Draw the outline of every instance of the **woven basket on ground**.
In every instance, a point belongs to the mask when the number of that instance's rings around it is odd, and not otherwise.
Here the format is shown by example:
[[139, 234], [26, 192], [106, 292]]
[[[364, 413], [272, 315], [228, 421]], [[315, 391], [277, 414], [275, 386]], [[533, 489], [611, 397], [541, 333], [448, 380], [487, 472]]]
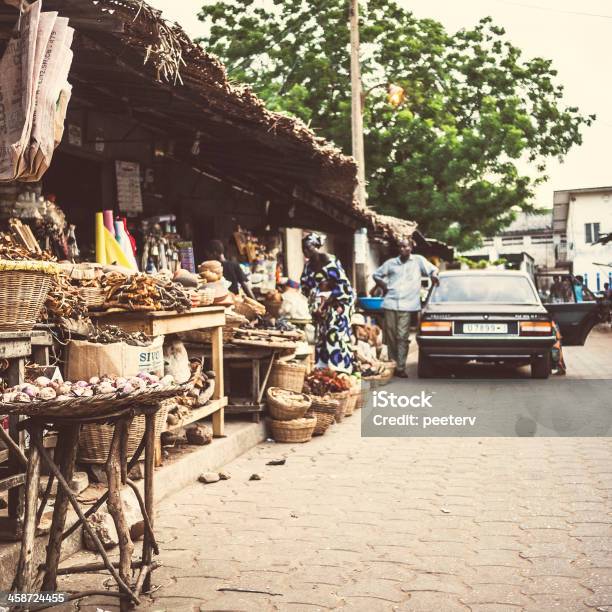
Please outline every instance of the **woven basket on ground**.
[[[106, 462], [108, 455], [114, 431], [114, 425], [106, 424], [84, 424], [80, 429], [77, 460], [82, 463], [102, 464]], [[129, 459], [133, 456], [145, 432], [145, 415], [139, 415], [134, 418], [129, 428], [127, 455]], [[155, 416], [155, 436], [159, 437], [166, 428], [166, 422], [168, 413], [175, 403], [175, 399], [160, 401], [160, 407]]]
[[349, 391], [349, 398], [345, 410], [345, 416], [352, 416], [359, 398], [361, 390], [361, 384], [358, 380], [351, 388]]
[[368, 395], [370, 391], [370, 385], [369, 381], [362, 379], [361, 384], [360, 390], [355, 407], [356, 410], [364, 408], [367, 402]]
[[103, 308], [105, 301], [105, 291], [100, 287], [81, 287], [78, 292], [85, 302], [86, 305], [89, 310], [98, 310]]
[[49, 292], [52, 276], [58, 270], [54, 263], [35, 261], [16, 261], [0, 260], [0, 331], [30, 331], [39, 318], [39, 314]]
[[338, 405], [336, 411], [335, 418], [336, 422], [341, 422], [345, 415], [348, 402], [349, 402], [349, 391], [344, 391], [340, 392], [332, 393], [329, 394], [332, 399], [338, 400]]
[[293, 443], [299, 443], [308, 442], [312, 437], [317, 421], [317, 417], [306, 417], [287, 421], [270, 420], [270, 428], [272, 436], [276, 442]]
[[313, 435], [323, 435], [330, 426], [334, 423], [336, 410], [339, 402], [336, 400], [330, 398], [311, 396], [312, 404], [305, 416], [317, 416], [317, 423], [313, 432]]
[[302, 391], [306, 374], [306, 367], [303, 363], [281, 362], [278, 361], [273, 364], [268, 383], [270, 387], [278, 387], [298, 392]]
[[276, 420], [285, 421], [302, 418], [311, 405], [311, 399], [305, 394], [276, 387], [270, 387], [267, 391], [267, 400], [268, 410], [271, 417]]

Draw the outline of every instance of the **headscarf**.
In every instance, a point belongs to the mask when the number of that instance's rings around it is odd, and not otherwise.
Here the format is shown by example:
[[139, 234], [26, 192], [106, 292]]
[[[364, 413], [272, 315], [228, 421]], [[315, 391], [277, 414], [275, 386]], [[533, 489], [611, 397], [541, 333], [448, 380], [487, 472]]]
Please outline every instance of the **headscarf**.
[[303, 238], [302, 243], [303, 247], [307, 246], [314, 249], [320, 249], [323, 245], [325, 241], [324, 237], [319, 234], [313, 232], [308, 234]]

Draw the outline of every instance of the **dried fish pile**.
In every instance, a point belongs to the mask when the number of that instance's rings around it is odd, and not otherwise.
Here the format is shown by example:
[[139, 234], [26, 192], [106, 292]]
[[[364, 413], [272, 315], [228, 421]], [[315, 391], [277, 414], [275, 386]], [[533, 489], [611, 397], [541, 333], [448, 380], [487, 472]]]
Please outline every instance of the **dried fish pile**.
[[110, 325], [102, 325], [94, 328], [87, 338], [88, 341], [93, 343], [110, 344], [120, 342], [124, 342], [129, 345], [145, 347], [151, 345], [152, 338], [142, 332], [137, 332], [129, 333], [116, 326]]
[[73, 286], [70, 282], [69, 278], [65, 273], [61, 272], [53, 277], [49, 293], [41, 314], [42, 320], [47, 322], [59, 319], [80, 319], [88, 316], [87, 305], [78, 288]]
[[55, 259], [51, 254], [45, 251], [37, 252], [31, 250], [22, 244], [20, 244], [10, 233], [0, 233], [0, 259], [13, 261], [18, 260], [28, 260], [51, 261]]
[[105, 276], [103, 284], [106, 288], [105, 308], [118, 308], [133, 311], [160, 311], [165, 310], [183, 312], [192, 308], [192, 302], [190, 296], [179, 284], [144, 274], [138, 274], [128, 277], [114, 273]]

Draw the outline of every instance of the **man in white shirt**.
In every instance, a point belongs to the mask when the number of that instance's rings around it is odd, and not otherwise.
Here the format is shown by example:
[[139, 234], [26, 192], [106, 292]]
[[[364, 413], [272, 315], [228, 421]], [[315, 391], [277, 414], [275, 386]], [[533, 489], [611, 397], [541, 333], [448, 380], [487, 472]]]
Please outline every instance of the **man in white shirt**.
[[407, 377], [405, 369], [410, 339], [409, 336], [411, 320], [416, 318], [421, 308], [420, 295], [422, 276], [430, 277], [434, 285], [438, 283], [438, 268], [422, 256], [411, 252], [414, 246], [412, 240], [402, 240], [399, 244], [399, 256], [388, 260], [374, 272], [373, 277], [377, 285], [383, 290], [385, 297], [383, 302], [385, 330], [385, 339], [389, 352], [389, 357], [397, 362], [396, 376]]

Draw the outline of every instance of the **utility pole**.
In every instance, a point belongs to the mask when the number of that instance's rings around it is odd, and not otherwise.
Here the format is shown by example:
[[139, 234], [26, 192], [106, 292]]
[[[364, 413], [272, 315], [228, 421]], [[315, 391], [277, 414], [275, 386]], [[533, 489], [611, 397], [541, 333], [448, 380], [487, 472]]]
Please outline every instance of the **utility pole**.
[[[357, 164], [357, 173], [358, 183], [355, 196], [360, 207], [366, 209], [365, 161], [363, 127], [363, 103], [362, 98], [363, 94], [360, 65], [359, 18], [359, 0], [349, 0], [350, 28], [351, 66], [352, 118], [352, 152]], [[365, 228], [356, 232], [354, 238], [354, 275], [355, 287], [358, 293], [366, 292], [367, 284], [366, 258], [367, 246], [367, 234]]]

